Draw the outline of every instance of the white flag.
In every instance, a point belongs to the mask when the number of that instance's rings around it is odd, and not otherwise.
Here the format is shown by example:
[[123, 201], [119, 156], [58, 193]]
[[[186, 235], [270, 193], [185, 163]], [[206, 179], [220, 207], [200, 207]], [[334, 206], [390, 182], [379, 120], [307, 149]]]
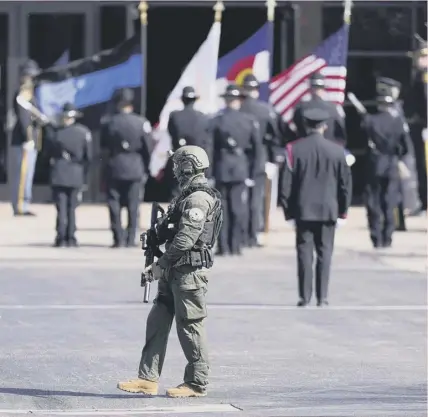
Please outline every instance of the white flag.
[[158, 129], [158, 141], [152, 155], [150, 165], [150, 172], [153, 177], [156, 177], [166, 164], [168, 157], [168, 150], [171, 149], [171, 139], [167, 131], [168, 122], [170, 113], [175, 110], [181, 110], [183, 107], [181, 96], [183, 88], [187, 86], [192, 86], [200, 97], [195, 106], [195, 108], [205, 113], [213, 113], [217, 112], [218, 108], [216, 80], [221, 29], [221, 22], [214, 22], [207, 37], [184, 70], [178, 82], [168, 97], [165, 105], [160, 114]]
[[189, 63], [183, 72], [177, 84], [170, 94], [160, 115], [159, 126], [160, 130], [166, 130], [171, 111], [182, 109], [181, 95], [183, 88], [187, 86], [193, 86], [200, 97], [197, 103], [197, 108], [205, 113], [216, 112], [216, 92], [216, 81], [218, 57], [221, 29], [221, 22], [214, 22], [207, 37]]

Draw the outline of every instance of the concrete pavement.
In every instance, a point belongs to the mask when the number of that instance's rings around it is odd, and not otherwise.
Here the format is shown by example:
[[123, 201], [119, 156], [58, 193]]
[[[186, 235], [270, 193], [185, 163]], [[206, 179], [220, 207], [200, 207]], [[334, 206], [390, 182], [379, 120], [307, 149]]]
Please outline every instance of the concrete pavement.
[[[195, 400], [171, 400], [161, 396], [149, 399], [120, 392], [115, 388], [118, 380], [135, 376], [144, 337], [145, 321], [150, 306], [143, 305], [138, 276], [144, 261], [140, 249], [109, 250], [108, 210], [102, 206], [83, 206], [78, 209], [78, 238], [82, 245], [79, 249], [55, 249], [50, 247], [54, 238], [55, 210], [50, 206], [34, 206], [37, 218], [13, 218], [9, 206], [0, 204], [0, 370], [0, 416], [26, 413], [31, 410], [32, 415], [151, 415], [155, 414], [201, 416], [426, 416], [427, 344], [426, 218], [408, 218], [409, 233], [395, 233], [393, 249], [375, 251], [371, 248], [363, 209], [352, 208], [347, 225], [338, 230], [330, 293], [330, 308], [296, 309], [296, 271], [292, 229], [286, 227], [279, 211], [274, 216], [266, 248], [246, 251], [242, 258], [217, 259], [210, 281], [208, 332], [211, 350], [212, 374], [209, 397]], [[173, 330], [160, 390], [181, 382], [185, 361]], [[141, 226], [148, 224], [150, 205], [142, 205]]]

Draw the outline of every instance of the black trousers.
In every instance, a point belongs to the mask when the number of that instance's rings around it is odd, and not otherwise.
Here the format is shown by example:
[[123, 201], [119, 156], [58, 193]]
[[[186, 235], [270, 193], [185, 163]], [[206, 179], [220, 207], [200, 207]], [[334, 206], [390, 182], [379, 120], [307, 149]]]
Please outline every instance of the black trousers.
[[366, 203], [368, 222], [372, 243], [376, 246], [381, 246], [385, 244], [390, 244], [392, 240], [392, 235], [395, 228], [395, 224], [394, 211], [397, 206], [398, 179], [385, 177], [372, 177], [367, 185], [366, 192]]
[[216, 187], [222, 196], [223, 212], [223, 224], [220, 233], [218, 243], [218, 251], [225, 254], [228, 253], [236, 254], [240, 252], [243, 241], [243, 237], [244, 223], [248, 218], [246, 214], [248, 210], [247, 204], [248, 196], [248, 189], [243, 181], [242, 183], [216, 183]]
[[56, 186], [52, 186], [53, 196], [53, 200], [56, 206], [57, 212], [56, 230], [57, 234], [57, 240], [64, 241], [75, 241], [76, 223], [75, 211], [78, 204], [78, 200], [79, 188]]
[[412, 125], [410, 131], [415, 153], [416, 166], [418, 178], [418, 186], [419, 196], [422, 206], [422, 210], [427, 210], [427, 179], [425, 147], [424, 142], [422, 138], [422, 133], [423, 127], [420, 125]]
[[264, 210], [265, 176], [258, 176], [255, 180], [255, 185], [248, 189], [248, 199], [249, 201], [247, 213], [247, 217], [244, 223], [244, 240], [245, 244], [254, 245], [257, 241], [257, 236], [262, 230]]
[[[141, 181], [114, 180], [110, 180], [108, 184], [107, 199], [110, 217], [111, 229], [113, 233], [113, 239], [115, 243], [123, 243], [125, 240], [127, 244], [133, 244], [135, 241], [135, 237], [138, 224], [138, 213], [142, 190], [143, 185]], [[127, 210], [128, 218], [128, 223], [126, 232], [123, 230], [121, 220], [121, 210], [124, 206]]]
[[315, 270], [316, 292], [316, 297], [318, 301], [326, 300], [328, 295], [328, 287], [333, 249], [336, 226], [335, 222], [303, 221], [298, 221], [296, 224], [296, 241], [298, 268], [298, 290], [300, 299], [308, 303], [310, 302], [312, 294], [313, 282], [313, 262], [314, 248], [317, 256]]

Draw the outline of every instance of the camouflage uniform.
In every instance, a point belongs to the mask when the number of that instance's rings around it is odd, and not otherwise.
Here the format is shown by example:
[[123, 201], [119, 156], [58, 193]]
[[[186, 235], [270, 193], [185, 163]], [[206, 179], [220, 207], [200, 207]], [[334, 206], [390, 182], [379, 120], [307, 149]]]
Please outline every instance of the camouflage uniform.
[[[177, 230], [173, 237], [167, 241], [165, 254], [156, 263], [160, 271], [158, 293], [148, 317], [146, 331], [146, 343], [143, 349], [139, 368], [138, 379], [118, 384], [118, 388], [130, 392], [139, 392], [153, 395], [157, 394], [157, 384], [163, 368], [169, 334], [174, 317], [181, 346], [188, 362], [184, 375], [184, 384], [167, 391], [167, 395], [175, 397], [205, 396], [208, 383], [209, 364], [204, 323], [207, 313], [205, 296], [207, 291], [208, 271], [212, 264], [211, 242], [216, 240], [221, 223], [221, 200], [217, 191], [208, 186], [207, 180], [203, 173], [196, 173], [185, 185], [180, 196], [172, 202], [167, 215], [167, 223], [172, 222]], [[186, 152], [186, 148], [201, 148], [194, 146], [184, 146], [176, 153]]]

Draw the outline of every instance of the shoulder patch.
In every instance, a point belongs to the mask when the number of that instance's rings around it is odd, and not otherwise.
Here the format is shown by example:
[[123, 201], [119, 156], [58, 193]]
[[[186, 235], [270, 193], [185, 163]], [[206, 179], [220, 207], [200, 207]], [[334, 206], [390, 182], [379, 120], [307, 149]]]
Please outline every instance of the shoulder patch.
[[146, 120], [147, 121], [144, 121], [143, 125], [143, 129], [145, 133], [149, 133], [153, 130], [152, 129], [150, 122]]
[[410, 129], [409, 130], [409, 126], [407, 122], [404, 122], [403, 124], [403, 128], [406, 133], [409, 133]]
[[196, 222], [200, 222], [204, 220], [204, 214], [202, 210], [198, 208], [193, 208], [187, 211], [187, 215], [189, 219]]

